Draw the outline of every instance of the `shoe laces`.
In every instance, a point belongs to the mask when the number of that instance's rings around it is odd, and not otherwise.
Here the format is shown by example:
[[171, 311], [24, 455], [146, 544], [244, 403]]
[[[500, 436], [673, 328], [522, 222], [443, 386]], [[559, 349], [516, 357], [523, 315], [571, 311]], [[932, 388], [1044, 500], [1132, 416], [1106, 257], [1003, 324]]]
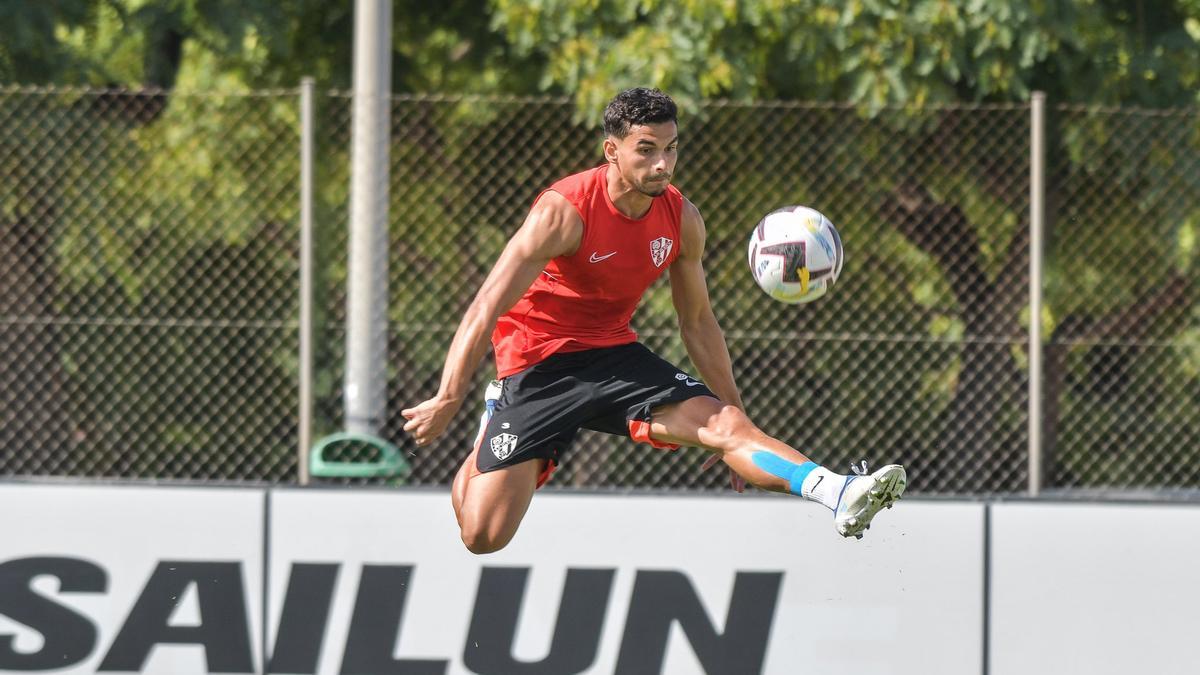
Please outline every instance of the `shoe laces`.
[[853, 462], [849, 463], [853, 474], [848, 476], [843, 484], [841, 492], [839, 493], [837, 505], [834, 509], [835, 517], [840, 508], [846, 489], [853, 481], [860, 477], [869, 475], [869, 470], [865, 459], [860, 461], [861, 466]]

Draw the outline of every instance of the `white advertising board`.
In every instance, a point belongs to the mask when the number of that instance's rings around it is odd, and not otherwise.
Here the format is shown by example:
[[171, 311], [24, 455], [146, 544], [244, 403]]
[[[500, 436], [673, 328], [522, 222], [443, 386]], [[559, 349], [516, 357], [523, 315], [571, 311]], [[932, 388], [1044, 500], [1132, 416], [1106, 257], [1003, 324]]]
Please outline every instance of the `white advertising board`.
[[835, 534], [828, 511], [794, 498], [740, 497], [537, 495], [513, 544], [495, 555], [473, 556], [462, 546], [447, 492], [421, 492], [276, 490], [271, 493], [268, 632], [274, 673], [468, 673], [514, 675], [585, 673], [853, 673], [923, 675], [978, 673], [982, 668], [984, 508], [982, 504], [910, 501], [880, 517], [864, 541], [845, 540]]
[[1090, 675], [1128, 675], [1133, 672], [1160, 675], [1193, 675], [1200, 672], [1200, 660], [1191, 648], [1200, 630], [1200, 507], [1180, 505], [1054, 504], [1013, 503], [992, 505], [992, 606], [990, 630], [991, 675], [1027, 675], [1031, 673], [1078, 673]]
[[262, 490], [45, 485], [0, 485], [0, 672], [51, 671], [57, 673], [132, 672], [171, 675], [214, 672], [259, 672], [261, 668], [261, 627], [264, 494]]

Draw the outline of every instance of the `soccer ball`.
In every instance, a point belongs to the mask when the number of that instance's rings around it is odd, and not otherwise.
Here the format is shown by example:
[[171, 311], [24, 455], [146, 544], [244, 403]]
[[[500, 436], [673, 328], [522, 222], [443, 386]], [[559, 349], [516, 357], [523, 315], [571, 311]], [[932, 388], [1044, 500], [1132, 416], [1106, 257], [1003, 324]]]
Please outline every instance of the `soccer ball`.
[[790, 304], [811, 302], [825, 295], [840, 275], [843, 263], [843, 248], [841, 239], [830, 220], [818, 211], [805, 206], [793, 205], [772, 211], [759, 221], [751, 234], [748, 249], [748, 260], [753, 278], [762, 290], [775, 300]]

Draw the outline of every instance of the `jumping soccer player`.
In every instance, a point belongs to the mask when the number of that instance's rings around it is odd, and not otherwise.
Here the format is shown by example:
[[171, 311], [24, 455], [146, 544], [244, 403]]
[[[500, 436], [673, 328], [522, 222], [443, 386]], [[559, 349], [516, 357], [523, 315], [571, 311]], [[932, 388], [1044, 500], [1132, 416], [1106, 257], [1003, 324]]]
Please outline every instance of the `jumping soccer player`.
[[[677, 162], [677, 112], [674, 102], [660, 91], [637, 87], [618, 94], [604, 110], [604, 165], [561, 179], [539, 195], [525, 221], [507, 245], [461, 321], [448, 352], [438, 394], [401, 414], [408, 420], [403, 428], [423, 447], [442, 434], [464, 401], [473, 373], [487, 350], [489, 335], [495, 351], [497, 378], [487, 389], [478, 439], [453, 481], [452, 501], [466, 548], [478, 554], [500, 551], [513, 538], [536, 489], [547, 481], [580, 428], [620, 435], [664, 449], [698, 445], [715, 453], [706, 467], [720, 459], [730, 468], [733, 485], [740, 492], [746, 482], [766, 490], [792, 493], [832, 509], [838, 534], [860, 537], [878, 511], [900, 498], [906, 485], [905, 470], [897, 465], [846, 475], [834, 473], [760, 430], [744, 413], [724, 336], [711, 307], [702, 261], [706, 232], [699, 210], [670, 184]], [[629, 321], [646, 288], [667, 269], [681, 336], [701, 379], [692, 378], [639, 343]]]

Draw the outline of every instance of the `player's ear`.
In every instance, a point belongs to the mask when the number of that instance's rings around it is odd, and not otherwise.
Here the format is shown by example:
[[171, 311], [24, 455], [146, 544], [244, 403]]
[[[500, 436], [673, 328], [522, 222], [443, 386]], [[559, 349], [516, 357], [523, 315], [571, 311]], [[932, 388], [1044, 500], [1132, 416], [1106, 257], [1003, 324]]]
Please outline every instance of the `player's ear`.
[[604, 154], [608, 163], [613, 164], [617, 163], [617, 141], [611, 136], [606, 136], [603, 145]]

